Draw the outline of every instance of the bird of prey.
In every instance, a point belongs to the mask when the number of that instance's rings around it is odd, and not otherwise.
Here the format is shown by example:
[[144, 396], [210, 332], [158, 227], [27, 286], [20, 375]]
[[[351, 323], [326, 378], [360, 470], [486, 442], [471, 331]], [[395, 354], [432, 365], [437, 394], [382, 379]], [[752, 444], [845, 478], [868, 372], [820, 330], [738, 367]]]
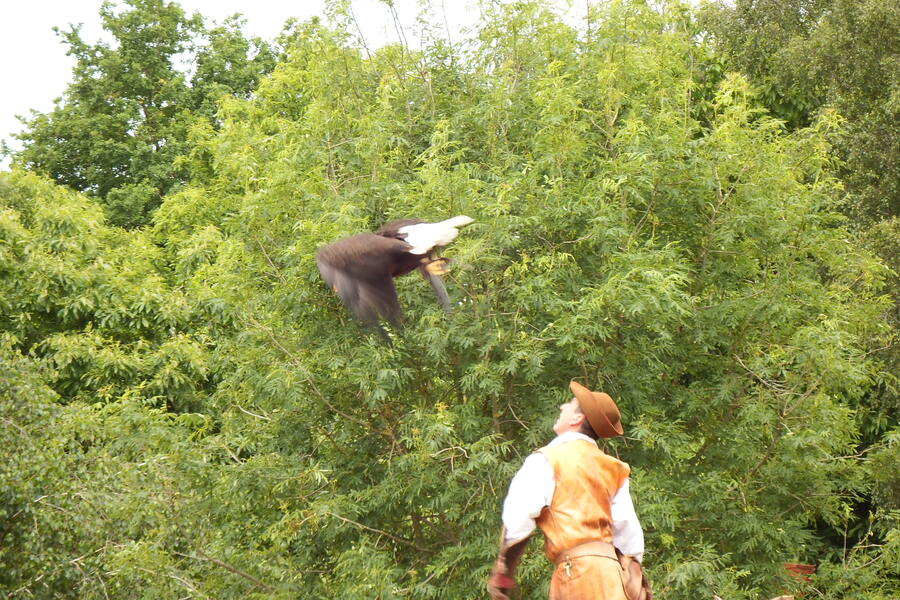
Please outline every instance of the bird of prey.
[[338, 240], [321, 248], [316, 255], [317, 266], [326, 284], [336, 292], [345, 306], [363, 323], [384, 333], [378, 324], [381, 318], [396, 326], [400, 326], [402, 313], [393, 279], [418, 269], [424, 278], [430, 282], [444, 310], [450, 309], [449, 298], [441, 277], [446, 271], [447, 259], [435, 256], [435, 247], [448, 245], [459, 233], [458, 228], [474, 221], [468, 216], [457, 216], [437, 223], [428, 223], [418, 219], [406, 219], [389, 222], [374, 232], [362, 233]]

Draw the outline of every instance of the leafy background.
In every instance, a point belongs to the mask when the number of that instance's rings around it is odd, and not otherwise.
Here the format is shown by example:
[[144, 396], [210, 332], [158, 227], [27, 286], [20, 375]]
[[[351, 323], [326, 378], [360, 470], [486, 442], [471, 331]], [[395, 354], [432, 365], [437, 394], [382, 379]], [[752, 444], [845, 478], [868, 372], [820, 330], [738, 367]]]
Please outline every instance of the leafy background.
[[[483, 3], [481, 26], [464, 42], [450, 44], [437, 25], [422, 20], [422, 46], [363, 47], [347, 3], [332, 3], [326, 19], [289, 23], [279, 40], [245, 39], [237, 19], [213, 28], [164, 0], [131, 0], [101, 9], [115, 44], [89, 44], [74, 30], [61, 34], [78, 60], [70, 88], [52, 112], [29, 119], [11, 170], [0, 176], [0, 589], [9, 598], [479, 598], [496, 546], [500, 505], [510, 478], [526, 454], [544, 443], [571, 376], [614, 395], [625, 417], [626, 435], [603, 446], [633, 466], [633, 494], [647, 537], [646, 563], [658, 597], [743, 599], [801, 591], [809, 598], [895, 599], [900, 593], [900, 435], [896, 386], [896, 153], [898, 4], [812, 1], [688, 5], [631, 0], [597, 2], [577, 30], [539, 2]], [[357, 327], [317, 275], [313, 253], [322, 244], [403, 216], [439, 219], [456, 213], [477, 219], [450, 248], [452, 315], [442, 314], [423, 283], [411, 277], [397, 282], [408, 323], [389, 346]], [[519, 571], [522, 598], [545, 598], [550, 569], [535, 545]], [[787, 576], [786, 561], [818, 565], [808, 583]], [[853, 43], [861, 50], [845, 65], [834, 51]], [[192, 63], [188, 74], [172, 65], [185, 53]]]

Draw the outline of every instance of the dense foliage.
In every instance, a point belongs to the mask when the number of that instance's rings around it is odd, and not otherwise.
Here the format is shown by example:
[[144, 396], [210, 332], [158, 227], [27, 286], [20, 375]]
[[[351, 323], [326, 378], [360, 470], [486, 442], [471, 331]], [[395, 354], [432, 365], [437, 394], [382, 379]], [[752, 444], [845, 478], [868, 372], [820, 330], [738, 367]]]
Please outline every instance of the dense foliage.
[[836, 143], [834, 153], [844, 163], [838, 172], [849, 193], [845, 207], [855, 220], [867, 225], [887, 218], [900, 216], [900, 175], [896, 168], [900, 155], [900, 141], [895, 133], [900, 127], [900, 3], [896, 0], [764, 0], [758, 1], [738, 0], [734, 2], [717, 2], [705, 7], [703, 19], [728, 65], [746, 73], [759, 88], [761, 100], [778, 116], [794, 126], [808, 123], [822, 106], [829, 105], [837, 109], [846, 121], [846, 127]]
[[[893, 343], [885, 266], [857, 243], [836, 211], [841, 196], [831, 149], [842, 119], [830, 110], [791, 131], [763, 111], [745, 77], [721, 72], [721, 58], [701, 42], [687, 8], [621, 1], [595, 5], [579, 32], [535, 1], [485, 6], [482, 25], [467, 44], [435, 39], [419, 51], [400, 44], [363, 52], [350, 34], [353, 18], [336, 7], [333, 24], [297, 24], [286, 37], [285, 54], [249, 97], [221, 100], [215, 122], [195, 120], [176, 163], [188, 173], [183, 186], [165, 196], [149, 227], [129, 230], [107, 223], [96, 201], [21, 169], [0, 175], [0, 439], [7, 450], [0, 466], [0, 587], [9, 597], [136, 598], [480, 598], [495, 547], [505, 486], [525, 454], [546, 442], [571, 376], [614, 395], [623, 413], [627, 436], [604, 445], [633, 467], [632, 492], [648, 538], [646, 561], [658, 597], [750, 599], [803, 590], [808, 598], [894, 599], [900, 592], [900, 433], [895, 412], [868, 404], [872, 391], [894, 385], [878, 350]], [[313, 252], [324, 243], [404, 216], [439, 219], [457, 213], [477, 219], [450, 248], [452, 314], [444, 315], [414, 276], [398, 281], [407, 321], [388, 346], [359, 328], [317, 276]], [[549, 570], [535, 543], [519, 574], [523, 598], [545, 598]], [[814, 562], [819, 570], [807, 585], [786, 576], [783, 562]]]
[[[842, 125], [832, 140], [833, 171], [841, 184], [838, 208], [849, 217], [848, 227], [859, 235], [860, 241], [892, 269], [885, 290], [893, 299], [894, 308], [888, 318], [895, 331], [900, 321], [900, 171], [900, 138], [895, 134], [900, 128], [900, 3], [895, 0], [854, 2], [842, 0], [794, 0], [787, 2], [738, 0], [730, 3], [714, 2], [703, 6], [700, 19], [725, 66], [745, 72], [756, 89], [758, 100], [791, 129], [807, 124], [823, 111], [834, 110], [841, 116]], [[862, 403], [863, 447], [877, 442], [897, 421], [884, 416], [900, 414], [900, 398], [894, 385], [877, 385], [870, 389]], [[876, 352], [888, 372], [900, 373], [900, 347], [890, 343]]]

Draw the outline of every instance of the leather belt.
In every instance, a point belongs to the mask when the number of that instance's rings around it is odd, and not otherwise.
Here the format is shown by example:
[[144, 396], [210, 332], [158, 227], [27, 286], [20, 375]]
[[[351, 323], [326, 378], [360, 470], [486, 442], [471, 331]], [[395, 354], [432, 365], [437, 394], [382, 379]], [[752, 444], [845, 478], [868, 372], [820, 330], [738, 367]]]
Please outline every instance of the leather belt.
[[571, 561], [573, 559], [585, 556], [597, 556], [610, 558], [614, 560], [618, 560], [615, 548], [612, 543], [600, 541], [590, 541], [573, 547], [560, 553], [556, 561], [557, 565]]

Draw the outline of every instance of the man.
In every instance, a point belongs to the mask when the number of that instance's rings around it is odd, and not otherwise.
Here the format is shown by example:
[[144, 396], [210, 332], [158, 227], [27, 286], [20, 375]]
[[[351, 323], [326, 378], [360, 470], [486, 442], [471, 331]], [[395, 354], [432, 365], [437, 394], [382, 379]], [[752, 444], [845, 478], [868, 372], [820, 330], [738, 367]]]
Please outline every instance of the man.
[[[556, 565], [550, 584], [550, 600], [631, 600], [635, 598], [649, 598], [649, 588], [642, 586], [639, 565], [644, 549], [643, 534], [629, 494], [629, 465], [601, 452], [595, 443], [599, 437], [608, 438], [623, 434], [618, 408], [608, 394], [593, 392], [573, 380], [569, 386], [575, 397], [560, 406], [560, 416], [552, 428], [558, 436], [546, 446], [528, 457], [510, 484], [502, 513], [503, 528], [500, 551], [486, 586], [493, 600], [508, 600], [507, 592], [515, 586], [514, 570], [536, 525], [545, 534], [545, 555]], [[634, 579], [628, 580], [633, 571], [620, 565], [616, 550], [636, 561], [630, 566], [638, 571]], [[642, 587], [646, 595], [640, 596]]]

